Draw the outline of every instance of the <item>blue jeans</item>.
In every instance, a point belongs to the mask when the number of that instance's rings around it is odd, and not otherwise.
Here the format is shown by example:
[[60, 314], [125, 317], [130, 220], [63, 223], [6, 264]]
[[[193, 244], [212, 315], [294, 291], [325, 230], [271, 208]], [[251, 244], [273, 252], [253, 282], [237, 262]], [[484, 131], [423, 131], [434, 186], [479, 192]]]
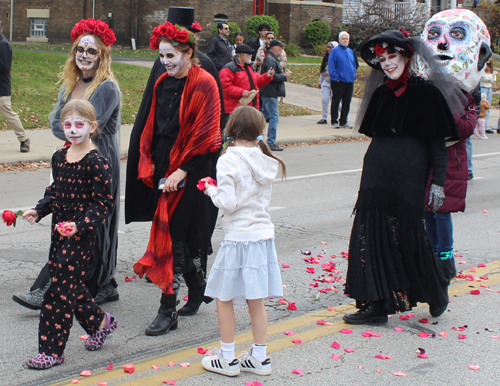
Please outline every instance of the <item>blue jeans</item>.
[[432, 246], [437, 253], [451, 251], [453, 248], [453, 227], [451, 213], [444, 213], [425, 211], [425, 226], [427, 234]]
[[[470, 137], [465, 140], [467, 156], [468, 168], [468, 172], [471, 173], [473, 172], [472, 156], [473, 154], [471, 137]], [[499, 121], [499, 126], [500, 124], [500, 119]]]
[[265, 117], [269, 119], [269, 123], [267, 137], [267, 145], [274, 145], [275, 143], [277, 132], [277, 126], [279, 121], [278, 98], [270, 97], [262, 97], [263, 104], [265, 109], [264, 113]]
[[[490, 104], [491, 106], [492, 98], [492, 88], [490, 87], [481, 87], [481, 93], [482, 93], [486, 94], [486, 98]], [[486, 113], [485, 122], [485, 130], [489, 130], [488, 119], [489, 119], [490, 109], [488, 109]]]

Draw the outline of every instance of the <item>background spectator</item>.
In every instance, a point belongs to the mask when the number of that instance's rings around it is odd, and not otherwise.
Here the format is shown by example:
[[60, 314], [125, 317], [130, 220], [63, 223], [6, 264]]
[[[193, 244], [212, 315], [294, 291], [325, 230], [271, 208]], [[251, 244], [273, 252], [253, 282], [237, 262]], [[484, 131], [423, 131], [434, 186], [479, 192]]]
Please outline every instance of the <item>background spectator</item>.
[[271, 26], [267, 23], [260, 23], [257, 28], [259, 35], [256, 40], [251, 43], [250, 47], [256, 51], [252, 57], [252, 61], [255, 61], [257, 51], [265, 42], [267, 32], [271, 31]]
[[319, 87], [322, 93], [322, 119], [316, 123], [321, 124], [327, 124], [329, 104], [331, 101], [331, 93], [330, 76], [328, 70], [328, 61], [329, 55], [331, 51], [334, 47], [338, 46], [338, 43], [333, 41], [328, 43], [326, 52], [323, 58], [322, 63], [320, 68]]
[[208, 49], [207, 54], [215, 65], [218, 71], [220, 71], [224, 65], [231, 61], [233, 54], [233, 48], [228, 38], [230, 32], [230, 28], [228, 24], [220, 22], [218, 26], [218, 35], [210, 40]]

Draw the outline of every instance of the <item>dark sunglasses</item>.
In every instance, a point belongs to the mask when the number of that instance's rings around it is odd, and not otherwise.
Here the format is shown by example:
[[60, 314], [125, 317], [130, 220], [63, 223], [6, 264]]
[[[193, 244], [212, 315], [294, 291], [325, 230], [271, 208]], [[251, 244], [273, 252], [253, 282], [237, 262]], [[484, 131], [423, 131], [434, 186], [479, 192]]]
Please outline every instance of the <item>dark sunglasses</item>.
[[96, 57], [98, 53], [98, 52], [96, 49], [92, 48], [85, 49], [81, 46], [79, 46], [75, 47], [76, 56], [83, 56], [84, 53], [86, 53], [87, 57], [90, 59], [92, 59]]

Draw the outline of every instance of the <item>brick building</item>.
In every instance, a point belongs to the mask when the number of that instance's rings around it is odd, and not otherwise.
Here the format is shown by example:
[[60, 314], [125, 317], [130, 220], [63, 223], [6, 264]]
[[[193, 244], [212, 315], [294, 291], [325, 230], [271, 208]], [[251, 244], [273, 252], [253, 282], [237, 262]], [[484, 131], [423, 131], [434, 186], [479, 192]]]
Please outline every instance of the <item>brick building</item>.
[[276, 15], [280, 25], [280, 34], [286, 42], [303, 43], [303, 30], [310, 21], [318, 19], [327, 21], [332, 27], [342, 21], [342, 0], [16, 0], [12, 11], [11, 0], [0, 0], [0, 17], [4, 24], [4, 35], [14, 41], [61, 43], [69, 43], [71, 30], [74, 24], [82, 19], [93, 17], [107, 22], [113, 29], [117, 37], [116, 45], [130, 47], [131, 37], [134, 37], [138, 47], [149, 45], [150, 33], [155, 26], [166, 21], [169, 7], [174, 6], [194, 7], [196, 11], [196, 18], [203, 28], [200, 36], [202, 45], [211, 38], [211, 30], [215, 15], [222, 13], [228, 15], [228, 20], [236, 22], [245, 31], [245, 20], [255, 14]]

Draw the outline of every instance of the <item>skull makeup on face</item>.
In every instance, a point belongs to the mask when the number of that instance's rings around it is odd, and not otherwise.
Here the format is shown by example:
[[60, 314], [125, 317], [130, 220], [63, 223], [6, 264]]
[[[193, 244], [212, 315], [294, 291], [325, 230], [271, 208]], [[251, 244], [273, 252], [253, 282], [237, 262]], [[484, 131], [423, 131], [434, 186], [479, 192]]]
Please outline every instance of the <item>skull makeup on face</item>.
[[63, 127], [65, 135], [68, 141], [72, 144], [78, 145], [86, 141], [90, 137], [91, 131], [91, 127], [88, 121], [76, 115], [68, 115], [65, 119], [63, 123]]
[[169, 76], [174, 76], [182, 70], [186, 64], [185, 54], [175, 49], [170, 43], [163, 41], [159, 45], [160, 62], [165, 66]]
[[82, 37], [78, 45], [75, 49], [76, 53], [76, 64], [80, 70], [85, 71], [91, 71], [96, 69], [98, 65], [99, 59], [99, 48], [96, 41], [94, 36], [90, 35], [85, 35], [87, 36]]
[[399, 79], [403, 73], [406, 65], [409, 59], [396, 50], [396, 51], [390, 54], [387, 50], [382, 54], [378, 55], [379, 62], [382, 69], [386, 76], [393, 80]]
[[427, 22], [422, 33], [421, 38], [432, 51], [440, 65], [447, 68], [448, 72], [456, 79], [460, 88], [467, 92], [472, 92], [478, 84], [486, 62], [491, 56], [489, 31], [483, 21], [474, 12], [463, 9], [451, 9], [436, 14]]

